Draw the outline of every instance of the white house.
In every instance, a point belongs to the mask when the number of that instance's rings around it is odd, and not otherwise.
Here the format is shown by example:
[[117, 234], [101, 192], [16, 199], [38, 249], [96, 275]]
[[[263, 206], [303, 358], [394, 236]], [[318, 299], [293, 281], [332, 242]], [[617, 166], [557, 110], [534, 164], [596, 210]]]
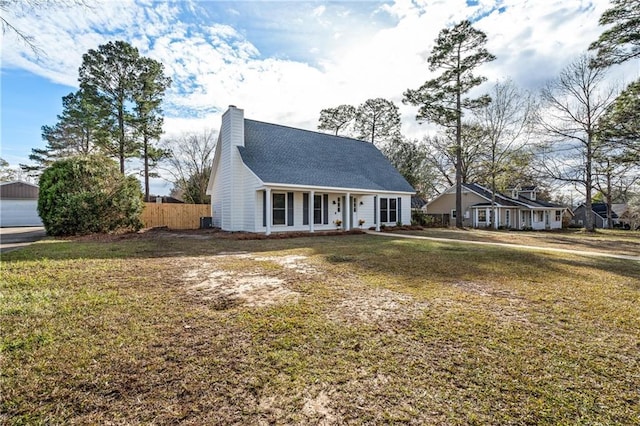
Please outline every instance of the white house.
[[227, 231], [242, 231], [264, 233], [295, 231], [313, 231], [377, 227], [411, 222], [411, 197], [415, 191], [374, 145], [364, 141], [245, 119], [243, 110], [231, 105], [224, 114], [207, 191], [211, 196], [211, 206], [213, 225]]
[[[492, 192], [488, 189], [476, 184], [464, 183], [462, 189], [462, 203], [463, 225], [476, 228], [492, 227], [499, 228], [544, 230], [548, 229], [561, 229], [564, 207], [537, 199], [537, 192], [535, 187], [518, 187], [510, 190], [511, 197], [496, 192], [494, 210], [495, 222], [492, 223]], [[445, 224], [455, 222], [456, 211], [455, 200], [455, 185], [426, 204], [427, 214], [443, 215]]]

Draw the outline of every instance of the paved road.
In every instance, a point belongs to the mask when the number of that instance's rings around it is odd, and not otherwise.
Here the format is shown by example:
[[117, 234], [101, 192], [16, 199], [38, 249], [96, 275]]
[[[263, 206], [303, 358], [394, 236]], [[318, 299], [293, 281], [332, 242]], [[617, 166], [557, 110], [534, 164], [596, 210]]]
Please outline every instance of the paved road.
[[558, 248], [536, 246], [507, 243], [463, 240], [444, 238], [411, 235], [370, 231], [366, 231], [367, 234], [389, 237], [417, 239], [429, 240], [443, 242], [466, 244], [485, 245], [508, 247], [518, 249], [535, 250], [557, 252], [575, 254], [587, 256], [604, 257], [628, 260], [640, 261], [640, 256], [625, 255], [609, 253], [577, 250]]
[[46, 235], [45, 231], [43, 227], [12, 227], [10, 228], [0, 228], [0, 253], [5, 253], [12, 250], [15, 250], [28, 245], [42, 238]]

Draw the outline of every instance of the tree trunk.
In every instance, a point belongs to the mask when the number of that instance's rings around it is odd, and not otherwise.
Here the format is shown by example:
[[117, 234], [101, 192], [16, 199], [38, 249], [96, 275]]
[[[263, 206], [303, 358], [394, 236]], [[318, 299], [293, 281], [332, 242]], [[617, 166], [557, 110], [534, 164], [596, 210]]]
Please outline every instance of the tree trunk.
[[125, 140], [124, 117], [124, 101], [122, 100], [118, 106], [118, 115], [119, 137], [119, 150], [118, 150], [120, 166], [120, 172], [125, 175]]
[[[461, 92], [460, 71], [457, 75], [456, 111], [456, 227], [462, 229], [463, 225], [462, 198], [462, 142], [461, 133], [462, 129], [461, 118]], [[460, 64], [460, 48], [458, 48], [458, 68]]]
[[585, 216], [585, 229], [589, 232], [595, 232], [592, 204], [592, 185], [593, 187], [592, 178], [592, 137], [589, 133], [586, 149], [585, 181], [586, 199], [585, 206], [587, 214]]
[[143, 136], [144, 150], [144, 170], [145, 192], [145, 202], [149, 202], [150, 191], [149, 176], [149, 169], [148, 146], [148, 137], [146, 134]]

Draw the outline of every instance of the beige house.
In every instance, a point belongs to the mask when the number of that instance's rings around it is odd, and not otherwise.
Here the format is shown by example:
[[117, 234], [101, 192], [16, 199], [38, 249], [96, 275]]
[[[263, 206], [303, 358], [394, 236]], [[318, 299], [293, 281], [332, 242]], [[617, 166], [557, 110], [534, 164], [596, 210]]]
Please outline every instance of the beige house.
[[[496, 192], [492, 215], [492, 193], [488, 189], [476, 184], [464, 183], [462, 190], [462, 207], [463, 223], [464, 227], [482, 228], [491, 227], [495, 228], [524, 229], [544, 230], [562, 228], [563, 207], [537, 199], [536, 187], [518, 187], [511, 190], [511, 197]], [[454, 224], [457, 213], [455, 206], [455, 185], [429, 202], [426, 207], [427, 214], [441, 217], [443, 224]], [[492, 221], [495, 215], [496, 221]]]

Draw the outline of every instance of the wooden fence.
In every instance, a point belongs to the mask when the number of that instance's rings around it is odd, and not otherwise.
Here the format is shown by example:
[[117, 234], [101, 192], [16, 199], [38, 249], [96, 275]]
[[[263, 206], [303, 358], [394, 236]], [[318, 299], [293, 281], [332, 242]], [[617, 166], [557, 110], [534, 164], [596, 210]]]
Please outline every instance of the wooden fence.
[[145, 228], [166, 226], [171, 229], [198, 229], [200, 226], [200, 218], [211, 216], [211, 208], [209, 204], [184, 204], [162, 203], [146, 203], [141, 216]]

